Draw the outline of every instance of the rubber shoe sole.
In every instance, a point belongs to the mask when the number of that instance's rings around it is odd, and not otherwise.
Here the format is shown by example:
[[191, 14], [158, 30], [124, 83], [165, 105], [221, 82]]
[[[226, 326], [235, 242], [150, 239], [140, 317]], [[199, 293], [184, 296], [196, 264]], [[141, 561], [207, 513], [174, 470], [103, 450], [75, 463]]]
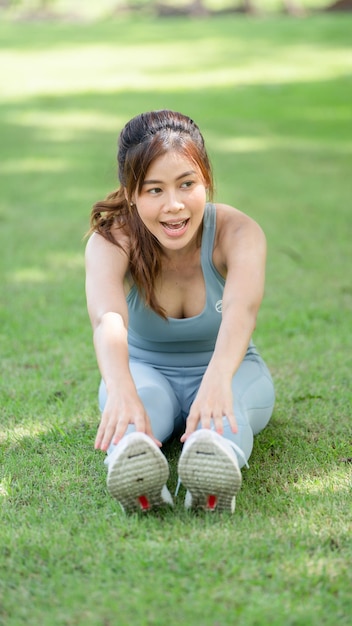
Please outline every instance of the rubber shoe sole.
[[213, 431], [203, 429], [193, 433], [185, 443], [178, 465], [179, 476], [182, 483], [187, 490], [185, 501], [185, 508], [201, 509], [209, 511], [227, 511], [233, 513], [235, 509], [235, 497], [241, 487], [242, 477], [237, 458], [229, 443], [222, 437]]
[[125, 512], [146, 511], [166, 504], [173, 505], [172, 497], [167, 488], [166, 483], [169, 476], [169, 467], [166, 459], [152, 439], [143, 433], [131, 433], [122, 439], [120, 443], [112, 454], [108, 469], [107, 484], [108, 490], [112, 497], [116, 498]]

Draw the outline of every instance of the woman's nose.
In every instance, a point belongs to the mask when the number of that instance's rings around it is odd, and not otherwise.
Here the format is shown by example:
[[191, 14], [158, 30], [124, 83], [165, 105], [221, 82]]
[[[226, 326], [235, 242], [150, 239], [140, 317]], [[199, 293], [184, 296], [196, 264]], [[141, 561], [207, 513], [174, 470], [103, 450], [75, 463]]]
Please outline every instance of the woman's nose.
[[167, 201], [167, 205], [166, 210], [172, 212], [176, 212], [182, 210], [184, 207], [184, 203], [183, 203], [175, 192], [171, 192], [168, 196]]

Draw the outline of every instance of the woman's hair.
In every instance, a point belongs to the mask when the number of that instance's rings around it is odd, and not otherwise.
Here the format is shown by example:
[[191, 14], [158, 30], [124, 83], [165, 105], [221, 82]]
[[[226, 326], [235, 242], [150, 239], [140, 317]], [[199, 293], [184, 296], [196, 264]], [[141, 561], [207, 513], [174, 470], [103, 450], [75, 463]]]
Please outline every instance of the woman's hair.
[[113, 226], [123, 228], [130, 240], [129, 264], [132, 278], [147, 305], [164, 318], [166, 317], [164, 310], [159, 305], [155, 296], [155, 281], [161, 270], [161, 247], [158, 241], [146, 227], [141, 219], [135, 205], [130, 202], [136, 190], [140, 194], [147, 170], [155, 160], [171, 150], [176, 151], [195, 164], [203, 178], [210, 198], [212, 197], [213, 187], [212, 171], [202, 135], [197, 125], [188, 116], [168, 110], [159, 110], [140, 114], [129, 121], [121, 132], [118, 141], [118, 177], [121, 185], [117, 190], [111, 193], [102, 201], [97, 202], [92, 208], [89, 233], [97, 232], [113, 243], [121, 246], [114, 237], [112, 231]]

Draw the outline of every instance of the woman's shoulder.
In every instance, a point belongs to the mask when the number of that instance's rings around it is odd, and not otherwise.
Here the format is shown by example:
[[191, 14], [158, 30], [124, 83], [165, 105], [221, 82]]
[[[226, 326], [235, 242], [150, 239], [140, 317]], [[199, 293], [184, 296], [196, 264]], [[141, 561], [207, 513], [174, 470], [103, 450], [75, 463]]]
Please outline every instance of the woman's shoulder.
[[264, 232], [258, 223], [248, 215], [230, 205], [218, 203], [215, 205], [216, 213], [216, 236], [214, 250], [214, 261], [220, 267], [228, 267], [230, 258], [235, 258], [238, 254], [242, 255], [251, 254], [254, 249], [261, 250], [266, 250], [266, 240]]
[[86, 264], [89, 266], [99, 266], [101, 270], [104, 268], [115, 268], [115, 270], [124, 274], [128, 271], [130, 254], [130, 239], [123, 229], [114, 226], [106, 236], [98, 232], [92, 233], [87, 242], [85, 252]]
[[232, 235], [235, 233], [241, 234], [257, 232], [259, 236], [263, 232], [260, 226], [252, 217], [236, 208], [227, 204], [221, 203], [216, 203], [215, 205], [217, 231], [219, 236], [225, 236], [231, 233]]
[[112, 253], [117, 250], [123, 250], [128, 255], [131, 246], [130, 239], [125, 227], [119, 225], [119, 224], [114, 224], [106, 233], [95, 231], [90, 236], [87, 243], [86, 249], [94, 248], [95, 249], [104, 249], [109, 251]]
[[217, 221], [222, 222], [222, 221], [238, 225], [247, 223], [254, 222], [253, 218], [252, 218], [247, 214], [233, 206], [223, 203], [215, 203], [214, 205], [217, 217]]

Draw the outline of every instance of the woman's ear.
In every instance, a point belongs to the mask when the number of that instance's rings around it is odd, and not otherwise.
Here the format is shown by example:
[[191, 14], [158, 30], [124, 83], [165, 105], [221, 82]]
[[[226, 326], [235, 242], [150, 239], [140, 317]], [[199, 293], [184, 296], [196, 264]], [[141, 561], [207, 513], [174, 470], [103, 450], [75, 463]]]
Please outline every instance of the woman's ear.
[[134, 206], [134, 203], [133, 198], [129, 198], [128, 195], [127, 190], [128, 189], [124, 188], [124, 192], [125, 198], [129, 206]]

